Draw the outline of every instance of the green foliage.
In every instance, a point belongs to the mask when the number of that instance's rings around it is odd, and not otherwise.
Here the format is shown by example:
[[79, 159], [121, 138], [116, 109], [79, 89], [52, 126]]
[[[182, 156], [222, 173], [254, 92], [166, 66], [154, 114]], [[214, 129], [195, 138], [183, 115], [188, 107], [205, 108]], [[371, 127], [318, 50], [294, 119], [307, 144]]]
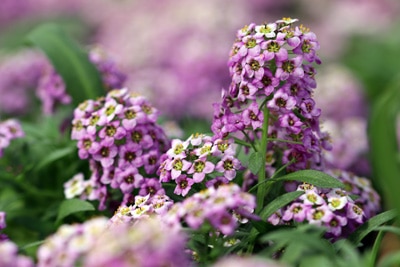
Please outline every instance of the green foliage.
[[270, 179], [269, 181], [298, 181], [311, 184], [318, 187], [325, 188], [344, 188], [344, 184], [342, 183], [337, 179], [323, 172], [314, 170], [301, 170], [292, 173], [286, 174], [286, 175]]
[[78, 199], [67, 199], [69, 200], [64, 200], [61, 204], [58, 210], [57, 222], [59, 222], [64, 218], [70, 215], [78, 212], [89, 211], [93, 211], [95, 210], [94, 206], [90, 203], [86, 201]]
[[397, 117], [400, 113], [400, 75], [393, 83], [373, 104], [368, 130], [371, 149], [370, 155], [375, 181], [379, 184], [383, 191], [388, 205], [400, 210], [400, 196], [398, 193], [398, 189], [400, 173], [400, 164], [398, 147], [396, 133], [396, 125]]
[[61, 28], [55, 24], [43, 24], [31, 32], [28, 36], [28, 42], [40, 48], [47, 56], [57, 71], [62, 77], [67, 87], [67, 91], [72, 97], [74, 106], [88, 99], [94, 99], [104, 94], [105, 90], [99, 73], [94, 65], [90, 62], [87, 54], [70, 38], [69, 38]]
[[290, 192], [282, 195], [276, 198], [264, 207], [260, 214], [260, 217], [264, 220], [268, 219], [272, 214], [280, 208], [281, 208], [293, 201], [305, 193], [302, 191], [293, 191], [295, 192]]
[[257, 174], [262, 166], [265, 164], [265, 159], [263, 159], [262, 154], [259, 152], [255, 152], [250, 155], [248, 167], [250, 171], [254, 174]]
[[377, 215], [373, 217], [366, 222], [361, 226], [353, 233], [351, 235], [348, 239], [356, 245], [358, 245], [366, 235], [375, 230], [380, 226], [393, 220], [397, 216], [397, 212], [393, 210], [389, 210], [389, 211], [384, 212]]

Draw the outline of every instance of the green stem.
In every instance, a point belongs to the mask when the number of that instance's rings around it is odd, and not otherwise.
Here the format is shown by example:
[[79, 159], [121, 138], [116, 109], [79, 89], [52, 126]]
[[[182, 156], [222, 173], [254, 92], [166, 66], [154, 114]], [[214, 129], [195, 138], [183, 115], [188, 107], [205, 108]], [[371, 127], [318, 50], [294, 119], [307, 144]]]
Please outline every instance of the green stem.
[[251, 143], [249, 143], [238, 138], [234, 137], [233, 138], [236, 144], [242, 145], [248, 147], [253, 147], [251, 148], [255, 149], [254, 145]]
[[377, 266], [375, 265], [376, 261], [379, 251], [381, 243], [383, 237], [384, 231], [379, 231], [379, 232], [376, 238], [372, 249], [371, 256], [369, 264], [372, 267]]
[[257, 149], [254, 145], [254, 144], [248, 135], [244, 130], [240, 131], [243, 133], [246, 138], [247, 141], [248, 139], [249, 143], [254, 150], [255, 151], [257, 152]]
[[275, 141], [287, 143], [296, 144], [302, 144], [302, 142], [298, 141], [288, 140], [276, 138], [267, 138], [268, 141]]
[[263, 123], [262, 136], [261, 143], [259, 151], [264, 162], [263, 166], [260, 169], [258, 175], [258, 183], [261, 185], [258, 187], [257, 194], [257, 213], [261, 211], [264, 205], [264, 199], [267, 192], [267, 188], [266, 185], [268, 184], [263, 182], [266, 180], [266, 177], [265, 163], [268, 140], [268, 136], [269, 116], [269, 112], [268, 108], [264, 107], [263, 110], [264, 119]]

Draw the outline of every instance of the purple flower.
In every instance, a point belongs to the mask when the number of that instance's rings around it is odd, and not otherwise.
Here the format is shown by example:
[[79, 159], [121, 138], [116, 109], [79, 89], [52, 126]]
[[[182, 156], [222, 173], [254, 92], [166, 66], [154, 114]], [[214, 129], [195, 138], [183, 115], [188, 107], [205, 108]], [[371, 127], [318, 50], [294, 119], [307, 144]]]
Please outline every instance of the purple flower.
[[188, 169], [188, 174], [193, 174], [193, 180], [195, 183], [199, 183], [203, 181], [206, 174], [208, 174], [214, 171], [215, 165], [211, 162], [205, 160], [207, 159], [201, 158], [199, 159], [194, 161], [189, 170]]
[[304, 75], [304, 71], [301, 65], [302, 63], [303, 58], [300, 56], [298, 56], [292, 59], [288, 59], [283, 61], [279, 61], [276, 63], [277, 67], [276, 74], [275, 72], [275, 77], [281, 79], [279, 80], [283, 81], [287, 80], [290, 76], [296, 78], [302, 78]]
[[117, 168], [115, 172], [115, 178], [118, 183], [122, 193], [126, 194], [131, 193], [134, 188], [139, 188], [140, 185], [143, 179], [143, 176], [138, 173], [137, 174], [137, 169], [131, 168], [125, 169], [121, 169]]
[[251, 127], [255, 130], [259, 128], [262, 128], [263, 122], [263, 114], [259, 109], [258, 104], [255, 102], [253, 102], [248, 108], [243, 111], [243, 123], [247, 126], [251, 125]]
[[175, 194], [184, 196], [187, 195], [187, 194], [191, 188], [191, 187], [194, 183], [194, 180], [190, 178], [189, 178], [185, 175], [180, 175], [180, 176], [176, 178], [176, 181], [177, 185], [174, 191]]
[[234, 157], [229, 155], [225, 155], [216, 165], [215, 170], [223, 173], [226, 178], [231, 181], [232, 180], [236, 177], [236, 171], [240, 170], [242, 166], [241, 165], [240, 161]]

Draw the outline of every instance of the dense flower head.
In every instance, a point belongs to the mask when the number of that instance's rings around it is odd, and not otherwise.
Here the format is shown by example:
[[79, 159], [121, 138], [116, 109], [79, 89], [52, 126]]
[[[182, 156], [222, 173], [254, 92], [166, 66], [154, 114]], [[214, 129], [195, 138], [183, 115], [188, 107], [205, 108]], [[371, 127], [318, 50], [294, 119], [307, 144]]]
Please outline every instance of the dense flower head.
[[164, 154], [164, 159], [158, 171], [161, 182], [168, 182], [173, 181], [176, 183], [175, 194], [184, 196], [188, 194], [194, 184], [201, 184], [207, 186], [216, 184], [214, 182], [223, 183], [227, 183], [235, 178], [238, 171], [242, 169], [242, 163], [235, 157], [236, 147], [232, 140], [213, 139], [209, 136], [202, 134], [192, 134], [188, 139], [184, 141], [177, 139], [172, 140], [171, 148]]
[[[328, 170], [327, 173], [338, 179], [345, 184], [345, 190], [336, 188], [330, 189], [322, 189], [309, 184], [301, 184], [297, 186], [296, 190], [305, 192], [299, 198], [276, 212], [267, 220], [272, 224], [287, 224], [293, 222], [304, 222], [324, 227], [326, 227], [326, 237], [335, 240], [346, 237], [364, 222], [378, 213], [380, 209], [380, 198], [367, 179], [356, 176], [348, 172], [336, 170]], [[356, 196], [354, 201], [352, 196]]]
[[210, 187], [184, 199], [184, 201], [175, 203], [168, 212], [164, 215], [163, 219], [172, 226], [181, 221], [191, 228], [195, 229], [199, 229], [203, 224], [207, 222], [218, 231], [226, 235], [233, 234], [239, 223], [246, 223], [250, 219], [258, 219], [253, 213], [256, 206], [255, 197], [249, 193], [243, 192], [237, 184], [230, 183], [214, 187]]
[[[261, 25], [249, 24], [237, 32], [237, 37], [230, 53], [228, 64], [232, 81], [228, 89], [223, 89], [221, 102], [214, 105], [214, 118], [212, 129], [217, 138], [224, 138], [232, 134], [240, 134], [251, 141], [258, 138], [263, 124], [268, 123], [268, 134], [270, 139], [267, 151], [275, 151], [280, 150], [283, 155], [281, 160], [284, 164], [289, 163], [288, 170], [293, 171], [306, 168], [322, 169], [323, 164], [321, 156], [321, 150], [329, 148], [326, 134], [320, 131], [319, 120], [321, 110], [317, 108], [312, 96], [316, 83], [314, 77], [316, 73], [313, 64], [321, 64], [320, 60], [316, 53], [319, 47], [315, 34], [302, 25], [294, 26], [296, 19], [285, 18], [272, 23], [266, 23]], [[263, 121], [268, 117], [268, 122]]]
[[25, 135], [20, 124], [18, 120], [12, 119], [8, 119], [4, 121], [0, 121], [0, 157], [2, 157], [4, 149], [9, 146], [10, 142], [14, 139], [23, 137]]
[[162, 215], [166, 214], [173, 204], [173, 201], [166, 195], [162, 195], [160, 194], [151, 196], [151, 195], [142, 196], [139, 195], [134, 197], [134, 204], [129, 206], [120, 206], [113, 216], [110, 220], [111, 224], [129, 223], [133, 224], [138, 220], [142, 218], [147, 218], [151, 216], [158, 215], [162, 216]]
[[125, 89], [110, 91], [105, 97], [95, 100], [88, 100], [78, 106], [74, 112], [73, 126], [71, 138], [77, 141], [79, 158], [89, 160], [92, 175], [89, 182], [84, 182], [80, 174], [65, 184], [65, 191], [69, 197], [80, 196], [87, 199], [100, 199], [100, 207], [104, 209], [104, 203], [107, 199], [109, 192], [107, 188], [119, 189], [124, 195], [124, 200], [128, 200], [133, 192], [144, 195], [151, 194], [164, 193], [155, 175], [160, 163], [160, 156], [169, 148], [169, 141], [160, 126], [156, 123], [158, 112], [144, 97], [130, 93]]
[[37, 254], [38, 262], [38, 267], [52, 266], [75, 266], [79, 263], [80, 266], [148, 266], [161, 266], [164, 264], [168, 266], [188, 266], [189, 262], [184, 250], [186, 240], [182, 232], [169, 230], [159, 219], [149, 218], [133, 223], [116, 223], [109, 221], [107, 218], [101, 217], [88, 220], [82, 224], [66, 225], [62, 225], [56, 233], [47, 238], [38, 250]]

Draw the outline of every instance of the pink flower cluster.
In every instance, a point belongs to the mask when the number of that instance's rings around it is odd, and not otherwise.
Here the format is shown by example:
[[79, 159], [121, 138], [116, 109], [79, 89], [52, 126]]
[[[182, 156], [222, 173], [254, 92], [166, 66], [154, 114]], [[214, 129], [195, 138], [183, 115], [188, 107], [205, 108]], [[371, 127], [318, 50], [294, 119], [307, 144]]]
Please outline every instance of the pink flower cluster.
[[235, 157], [236, 147], [231, 140], [226, 140], [218, 139], [214, 140], [209, 136], [201, 134], [193, 134], [185, 142], [178, 139], [172, 140], [172, 147], [166, 152], [164, 161], [162, 163], [159, 170], [160, 181], [165, 182], [174, 181], [177, 185], [173, 193], [184, 196], [188, 194], [193, 185], [202, 183], [209, 187], [217, 183], [227, 183], [235, 178], [237, 171], [242, 168], [240, 161]]
[[316, 72], [312, 65], [314, 63], [320, 64], [320, 60], [316, 54], [319, 47], [316, 35], [303, 26], [292, 26], [298, 20], [285, 18], [272, 23], [266, 23], [261, 25], [251, 24], [238, 31], [236, 40], [231, 51], [228, 64], [232, 81], [228, 89], [223, 90], [221, 103], [214, 104], [214, 118], [212, 130], [216, 136], [223, 138], [232, 133], [241, 132], [250, 141], [258, 138], [264, 122], [265, 112], [269, 112], [268, 121], [268, 135], [270, 139], [268, 150], [283, 150], [282, 163], [294, 162], [287, 168], [291, 171], [308, 168], [321, 169], [321, 150], [330, 148], [326, 141], [327, 135], [320, 131], [319, 122], [320, 110], [316, 106], [312, 96], [313, 91], [316, 86], [314, 76]]
[[[329, 173], [343, 182], [346, 186], [346, 190], [336, 189], [321, 189], [308, 184], [302, 184], [297, 187], [297, 191], [304, 191], [304, 194], [287, 206], [279, 210], [267, 220], [274, 225], [281, 224], [286, 224], [292, 222], [306, 222], [320, 226], [326, 227], [326, 237], [335, 240], [346, 237], [369, 218], [377, 214], [380, 208], [379, 203], [379, 196], [372, 188], [368, 180], [348, 173], [343, 171], [330, 171]], [[353, 200], [350, 195], [355, 195], [359, 196], [357, 199]]]
[[[105, 209], [105, 202], [110, 193], [106, 187], [118, 189], [124, 194], [124, 205], [132, 199], [132, 192], [137, 193], [144, 196], [148, 194], [152, 195], [164, 192], [157, 178], [153, 178], [160, 165], [160, 157], [169, 147], [169, 142], [162, 129], [156, 123], [158, 112], [144, 97], [130, 93], [125, 89], [110, 91], [106, 97], [95, 100], [88, 100], [78, 106], [74, 112], [73, 126], [71, 138], [78, 141], [78, 154], [81, 159], [88, 159], [92, 172], [90, 179], [92, 189], [84, 191], [81, 197], [91, 199], [100, 199], [100, 209]], [[70, 185], [74, 187], [73, 183], [67, 185], [66, 191]]]
[[82, 224], [68, 225], [61, 226], [57, 232], [46, 239], [43, 245], [37, 251], [38, 267], [57, 266], [71, 267], [77, 265], [86, 267], [117, 266], [123, 267], [134, 266], [150, 267], [155, 266], [189, 266], [189, 260], [185, 251], [186, 238], [180, 231], [173, 231], [160, 221], [153, 218], [148, 218], [139, 221], [134, 224], [124, 223], [113, 224], [105, 218], [97, 218], [86, 221]]
[[143, 196], [135, 196], [134, 200], [134, 204], [130, 206], [120, 206], [113, 216], [109, 221], [114, 224], [127, 223], [133, 223], [142, 218], [147, 218], [152, 215], [156, 215], [156, 214], [161, 216], [166, 214], [173, 204], [173, 202], [167, 195], [163, 195], [159, 194], [160, 195], [149, 196], [151, 195]]
[[0, 157], [2, 157], [4, 149], [9, 146], [11, 140], [22, 137], [25, 135], [22, 129], [20, 124], [17, 120], [13, 119], [9, 119], [2, 122], [0, 122]]
[[10, 241], [6, 240], [7, 241], [1, 241], [0, 244], [0, 266], [5, 267], [34, 267], [34, 263], [33, 263], [32, 259], [26, 256], [18, 254], [18, 246], [14, 243]]
[[186, 223], [190, 228], [199, 229], [204, 223], [209, 222], [212, 227], [223, 234], [228, 235], [233, 234], [239, 223], [246, 223], [250, 219], [259, 219], [253, 212], [256, 206], [256, 201], [253, 195], [242, 191], [237, 184], [229, 183], [231, 184], [221, 185], [218, 188], [210, 187], [185, 199], [184, 201], [175, 203], [167, 214], [162, 219], [172, 226], [182, 222]]

